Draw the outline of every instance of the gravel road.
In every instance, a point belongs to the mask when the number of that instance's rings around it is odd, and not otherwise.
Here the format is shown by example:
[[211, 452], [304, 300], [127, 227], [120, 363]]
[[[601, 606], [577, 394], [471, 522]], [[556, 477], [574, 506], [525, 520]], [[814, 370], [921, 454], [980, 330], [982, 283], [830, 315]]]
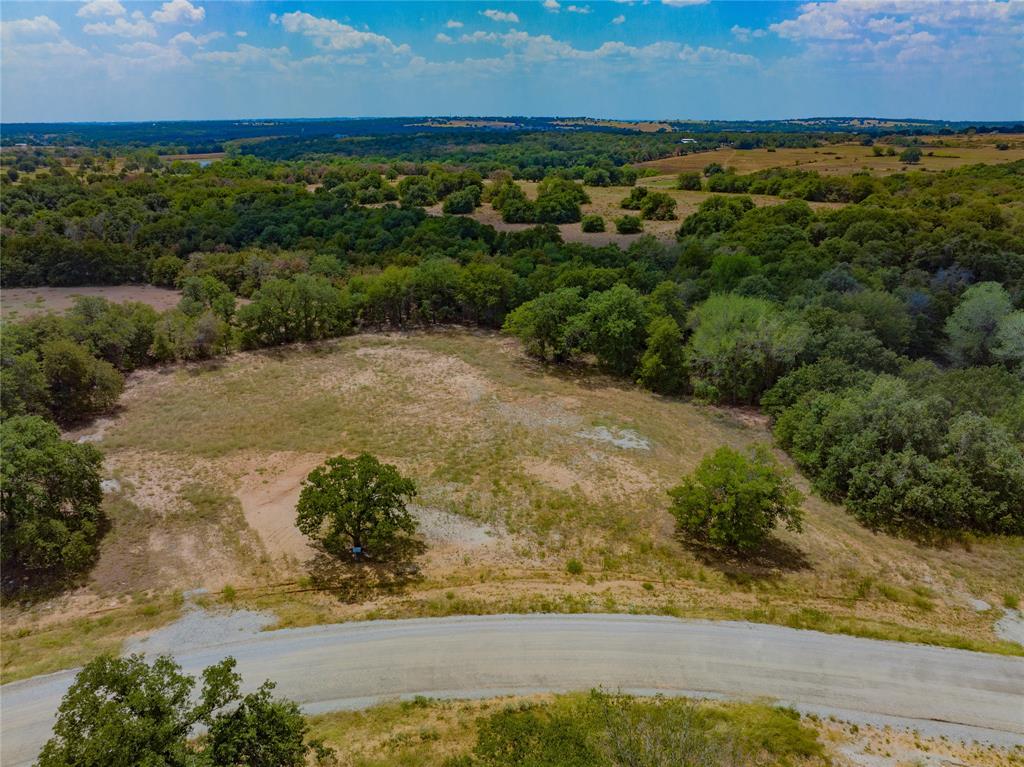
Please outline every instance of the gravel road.
[[[853, 722], [903, 724], [931, 734], [976, 738], [998, 743], [1024, 743], [1024, 659], [941, 648], [879, 641], [738, 622], [684, 621], [670, 618], [620, 615], [512, 615], [351, 623], [267, 632], [212, 647], [183, 651], [176, 657], [191, 674], [227, 655], [234, 656], [250, 690], [268, 677], [278, 682], [278, 693], [299, 700], [309, 712], [366, 706], [383, 699], [416, 695], [466, 697], [603, 687], [633, 692], [775, 698], [807, 711], [836, 714]], [[59, 700], [75, 675], [69, 670], [0, 687], [0, 760], [7, 767], [29, 764], [48, 735]]]

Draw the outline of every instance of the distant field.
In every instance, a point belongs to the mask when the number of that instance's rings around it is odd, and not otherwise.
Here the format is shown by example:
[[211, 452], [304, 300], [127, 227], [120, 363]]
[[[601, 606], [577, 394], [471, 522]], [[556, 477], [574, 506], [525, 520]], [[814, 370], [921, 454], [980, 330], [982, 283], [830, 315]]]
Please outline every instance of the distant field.
[[589, 126], [610, 127], [633, 130], [640, 132], [672, 131], [672, 127], [669, 123], [656, 121], [625, 121], [584, 118], [573, 120], [558, 120], [552, 124], [560, 126], [577, 126], [584, 127]]
[[208, 153], [184, 154], [166, 155], [162, 155], [161, 159], [169, 162], [178, 161], [194, 161], [196, 162], [220, 160], [226, 157], [226, 152], [212, 152]]
[[[584, 214], [599, 214], [605, 219], [606, 232], [600, 233], [586, 233], [582, 231], [580, 223], [563, 224], [558, 226], [564, 240], [598, 246], [614, 243], [624, 248], [644, 234], [651, 234], [663, 241], [673, 241], [681, 221], [697, 210], [701, 203], [712, 194], [707, 192], [674, 190], [675, 175], [662, 177], [650, 177], [639, 180], [638, 185], [651, 187], [666, 192], [677, 201], [677, 220], [663, 221], [645, 221], [642, 234], [621, 235], [615, 232], [614, 220], [628, 214], [637, 215], [636, 211], [626, 210], [620, 207], [620, 202], [630, 194], [630, 187], [585, 187], [592, 202], [581, 206]], [[471, 215], [474, 219], [493, 226], [500, 231], [519, 231], [535, 225], [532, 224], [510, 224], [503, 222], [499, 213], [486, 202]], [[758, 207], [780, 204], [787, 200], [769, 195], [751, 195], [754, 202]], [[536, 198], [538, 183], [519, 181], [520, 185], [531, 200]], [[844, 203], [826, 203], [810, 202], [810, 206], [816, 210], [843, 207]], [[443, 207], [439, 204], [427, 209], [433, 215], [440, 215]]]
[[159, 311], [163, 311], [175, 307], [180, 299], [180, 292], [147, 285], [122, 285], [120, 286], [5, 288], [0, 293], [0, 310], [4, 319], [25, 318], [49, 311], [60, 313], [70, 309], [78, 297], [93, 296], [102, 297], [114, 302], [135, 301], [147, 304]]
[[[716, 162], [726, 167], [734, 167], [741, 174], [777, 167], [810, 170], [826, 175], [837, 174], [845, 175], [864, 170], [883, 175], [909, 170], [924, 169], [935, 171], [948, 170], [964, 165], [980, 163], [1002, 163], [1024, 159], [1024, 136], [1014, 134], [994, 136], [990, 134], [983, 137], [925, 137], [929, 143], [921, 148], [924, 155], [918, 165], [906, 165], [897, 157], [874, 157], [872, 148], [853, 143], [814, 148], [753, 149], [749, 150], [726, 149], [665, 158], [637, 164], [667, 174], [674, 174], [684, 171], [700, 171], [708, 164]], [[999, 142], [1007, 142], [1011, 148], [999, 151], [994, 144]], [[946, 146], [939, 143], [946, 141], [960, 145]]]
[[[1015, 646], [998, 642], [993, 627], [1005, 594], [1024, 594], [1024, 539], [976, 540], [968, 547], [931, 548], [869, 532], [839, 508], [809, 493], [804, 534], [780, 533], [777, 547], [752, 562], [731, 561], [683, 544], [675, 537], [666, 491], [715, 447], [771, 441], [764, 419], [754, 412], [710, 407], [658, 396], [591, 372], [545, 368], [524, 357], [517, 343], [499, 335], [457, 331], [356, 336], [317, 346], [240, 354], [207, 364], [150, 369], [132, 375], [117, 414], [69, 436], [94, 440], [106, 455], [106, 474], [121, 485], [107, 500], [113, 526], [85, 587], [37, 609], [4, 608], [5, 675], [52, 669], [65, 662], [38, 629], [86, 619], [100, 608], [111, 622], [97, 625], [91, 641], [156, 620], [154, 609], [138, 614], [140, 597], [165, 600], [168, 616], [178, 612], [169, 595], [202, 586], [216, 594], [230, 584], [236, 602], [275, 611], [285, 626], [355, 618], [535, 611], [624, 611], [741, 619], [881, 637], [1009, 651]], [[324, 569], [293, 524], [301, 480], [328, 455], [369, 451], [412, 475], [420, 489], [415, 503], [427, 546], [412, 580], [342, 567]], [[583, 575], [571, 576], [565, 570], [570, 557], [583, 563]], [[979, 613], [969, 599], [985, 599], [993, 609]]]

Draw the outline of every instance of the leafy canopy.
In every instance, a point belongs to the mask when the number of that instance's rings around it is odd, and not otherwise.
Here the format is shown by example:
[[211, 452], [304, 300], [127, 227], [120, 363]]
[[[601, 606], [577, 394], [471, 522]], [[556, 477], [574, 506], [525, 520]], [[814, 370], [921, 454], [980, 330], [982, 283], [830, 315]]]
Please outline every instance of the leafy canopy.
[[416, 521], [406, 507], [406, 502], [417, 494], [414, 483], [400, 474], [395, 466], [381, 463], [376, 457], [363, 453], [353, 460], [340, 456], [329, 459], [311, 472], [304, 482], [297, 507], [297, 526], [305, 534], [318, 542], [330, 553], [341, 556], [349, 547], [387, 547], [403, 535], [412, 535], [416, 529]]
[[668, 492], [672, 499], [671, 510], [683, 532], [716, 546], [740, 552], [749, 552], [761, 546], [778, 523], [784, 523], [788, 529], [800, 531], [802, 519], [800, 505], [803, 499], [765, 447], [759, 446], [748, 456], [728, 447], [722, 447], [703, 459], [698, 468], [679, 485]]

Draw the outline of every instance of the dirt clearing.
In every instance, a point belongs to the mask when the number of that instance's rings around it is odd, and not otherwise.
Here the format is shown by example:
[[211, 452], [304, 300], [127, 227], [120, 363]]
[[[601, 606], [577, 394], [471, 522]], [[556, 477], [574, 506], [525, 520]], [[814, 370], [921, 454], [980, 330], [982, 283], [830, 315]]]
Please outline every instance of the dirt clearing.
[[181, 297], [180, 291], [145, 285], [122, 285], [121, 286], [8, 288], [0, 290], [0, 308], [4, 319], [22, 319], [50, 311], [60, 313], [67, 311], [79, 297], [100, 297], [115, 303], [130, 301], [145, 303], [160, 312], [176, 307]]

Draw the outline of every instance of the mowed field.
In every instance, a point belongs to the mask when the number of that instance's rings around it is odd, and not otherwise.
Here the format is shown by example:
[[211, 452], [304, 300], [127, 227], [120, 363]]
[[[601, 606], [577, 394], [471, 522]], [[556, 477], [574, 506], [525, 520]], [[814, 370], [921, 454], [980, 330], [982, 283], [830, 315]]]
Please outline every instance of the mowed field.
[[[615, 220], [625, 215], [639, 215], [638, 211], [626, 210], [621, 207], [620, 202], [629, 196], [631, 188], [624, 186], [596, 187], [587, 186], [586, 191], [592, 201], [581, 206], [583, 214], [598, 214], [605, 219], [606, 232], [583, 232], [579, 222], [557, 225], [564, 240], [596, 246], [616, 244], [624, 248], [645, 234], [652, 235], [664, 242], [673, 241], [682, 220], [696, 211], [702, 202], [712, 195], [707, 192], [677, 190], [673, 188], [676, 180], [674, 176], [640, 178], [637, 185], [650, 187], [668, 193], [677, 203], [677, 219], [666, 221], [644, 221], [642, 233], [623, 235], [615, 231]], [[465, 214], [483, 223], [493, 226], [499, 231], [522, 231], [536, 224], [505, 223], [498, 212], [487, 202], [470, 214]], [[749, 195], [755, 204], [760, 207], [785, 203], [785, 198], [767, 195]], [[536, 199], [538, 182], [518, 181], [530, 199]], [[828, 203], [810, 202], [810, 206], [816, 210], [841, 208], [845, 203]], [[443, 205], [439, 204], [426, 209], [433, 215], [441, 215]]]
[[[980, 540], [938, 548], [867, 532], [842, 510], [808, 492], [804, 534], [780, 533], [771, 547], [751, 561], [733, 561], [677, 539], [665, 492], [715, 447], [771, 441], [767, 425], [756, 412], [718, 408], [657, 396], [590, 370], [546, 368], [524, 357], [517, 342], [494, 334], [454, 330], [428, 333], [364, 334], [312, 347], [239, 354], [203, 365], [172, 366], [133, 373], [117, 414], [69, 436], [93, 441], [105, 452], [111, 530], [88, 580], [70, 594], [4, 609], [4, 676], [8, 679], [73, 665], [94, 652], [117, 647], [126, 635], [177, 616], [183, 590], [208, 589], [207, 601], [272, 610], [281, 627], [359, 618], [535, 611], [617, 611], [744, 619], [826, 630], [1020, 653], [993, 632], [1004, 601], [1024, 593], [1024, 539]], [[339, 564], [318, 555], [294, 527], [295, 506], [305, 474], [327, 457], [366, 451], [396, 465], [419, 485], [414, 510], [421, 522], [421, 550], [395, 566]], [[571, 559], [580, 561], [583, 573], [566, 572]]]
[[[1024, 134], [988, 134], [984, 136], [962, 137], [923, 137], [922, 158], [917, 165], [906, 165], [896, 156], [874, 156], [872, 147], [851, 143], [809, 148], [752, 149], [748, 150], [728, 149], [670, 157], [637, 164], [642, 168], [650, 168], [662, 174], [677, 174], [683, 171], [699, 171], [711, 163], [734, 168], [738, 173], [745, 174], [776, 167], [814, 171], [826, 175], [846, 175], [865, 170], [879, 176], [910, 170], [942, 171], [977, 163], [997, 164], [1024, 159]], [[997, 150], [996, 143], [1007, 142], [1009, 149]], [[894, 147], [898, 154], [902, 147]]]

